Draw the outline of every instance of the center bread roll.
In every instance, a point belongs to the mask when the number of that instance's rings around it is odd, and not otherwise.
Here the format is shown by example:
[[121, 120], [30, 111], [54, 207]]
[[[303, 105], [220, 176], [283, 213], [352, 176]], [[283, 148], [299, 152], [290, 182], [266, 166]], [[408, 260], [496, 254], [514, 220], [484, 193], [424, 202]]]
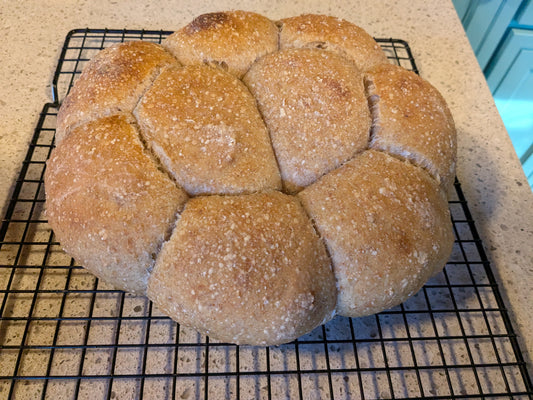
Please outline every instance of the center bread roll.
[[268, 134], [254, 99], [241, 81], [223, 70], [203, 65], [170, 67], [163, 71], [143, 97], [134, 113], [139, 123], [145, 141], [180, 185], [190, 194], [235, 194], [267, 189], [279, 189], [281, 185], [278, 169]]
[[157, 306], [173, 318], [219, 340], [233, 343], [259, 345], [264, 344], [279, 344], [293, 340], [332, 318], [337, 296], [334, 277], [325, 248], [297, 199], [279, 192], [266, 192], [257, 194], [234, 196], [210, 196], [191, 199], [183, 212], [169, 241], [164, 245], [149, 281], [148, 295]]
[[310, 184], [324, 174], [336, 168], [367, 146], [371, 121], [363, 84], [363, 76], [352, 62], [334, 53], [317, 49], [288, 49], [267, 55], [253, 65], [243, 79], [257, 100], [259, 107], [271, 136], [272, 143], [278, 162], [284, 186], [287, 191], [293, 193]]

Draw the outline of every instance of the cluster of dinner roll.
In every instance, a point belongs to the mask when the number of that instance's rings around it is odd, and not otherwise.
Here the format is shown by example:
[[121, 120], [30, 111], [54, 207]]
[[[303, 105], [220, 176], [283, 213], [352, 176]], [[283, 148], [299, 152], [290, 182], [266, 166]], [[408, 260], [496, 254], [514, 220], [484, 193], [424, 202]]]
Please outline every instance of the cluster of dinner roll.
[[335, 17], [308, 14], [275, 21], [245, 10], [203, 14], [158, 44], [142, 41], [119, 43], [104, 49], [89, 61], [61, 106], [57, 118], [56, 145], [47, 164], [45, 182], [48, 220], [65, 251], [102, 280], [126, 291], [148, 296], [160, 310], [175, 320], [217, 340], [239, 344], [274, 345], [291, 341], [338, 315], [353, 317], [370, 315], [399, 304], [418, 291], [429, 278], [443, 268], [451, 252], [453, 236], [446, 194], [455, 177], [456, 137], [453, 119], [443, 98], [433, 86], [414, 73], [388, 62], [386, 55], [370, 35], [356, 25]]

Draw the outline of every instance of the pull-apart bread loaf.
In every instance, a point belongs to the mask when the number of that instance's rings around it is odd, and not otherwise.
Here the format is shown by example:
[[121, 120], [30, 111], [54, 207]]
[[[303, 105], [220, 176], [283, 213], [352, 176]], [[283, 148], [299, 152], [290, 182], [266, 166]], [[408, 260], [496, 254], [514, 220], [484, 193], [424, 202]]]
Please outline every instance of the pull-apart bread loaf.
[[111, 45], [89, 61], [60, 108], [57, 121], [56, 146], [47, 164], [45, 179], [48, 220], [64, 249], [95, 275], [118, 288], [149, 297], [159, 309], [177, 321], [223, 342], [270, 346], [291, 341], [338, 315], [353, 317], [377, 313], [405, 301], [446, 264], [454, 239], [445, 195], [455, 177], [456, 135], [452, 116], [440, 92], [419, 76], [391, 63], [374, 39], [361, 28], [338, 18], [310, 14], [274, 21], [253, 12], [233, 11], [202, 15], [158, 44], [136, 41]]

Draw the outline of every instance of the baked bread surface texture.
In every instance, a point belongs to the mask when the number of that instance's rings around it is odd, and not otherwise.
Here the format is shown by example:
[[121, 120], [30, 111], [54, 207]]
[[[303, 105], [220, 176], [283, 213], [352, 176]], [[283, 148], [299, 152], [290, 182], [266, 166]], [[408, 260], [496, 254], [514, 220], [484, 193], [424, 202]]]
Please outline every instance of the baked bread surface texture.
[[299, 193], [303, 205], [315, 223], [318, 231], [326, 243], [333, 262], [339, 292], [337, 313], [344, 316], [356, 317], [373, 314], [400, 304], [420, 289], [429, 278], [443, 267], [451, 251], [453, 240], [450, 216], [446, 199], [436, 182], [424, 170], [381, 152], [368, 150]]
[[240, 78], [257, 59], [266, 54], [276, 51], [278, 47], [278, 29], [274, 23], [267, 18], [256, 13], [237, 10], [238, 11], [219, 12], [203, 14], [196, 18], [190, 23], [167, 38], [162, 44], [181, 62], [187, 65], [195, 65], [201, 63], [205, 63], [220, 67]]
[[164, 69], [145, 94], [134, 112], [141, 128], [144, 139], [179, 184], [190, 194], [231, 194], [281, 188], [280, 176], [268, 134], [253, 97], [241, 81], [228, 73], [205, 65], [184, 66]]
[[199, 331], [227, 342], [256, 345], [279, 344], [296, 339], [332, 317], [337, 298], [335, 280], [325, 248], [296, 197], [274, 191], [241, 196], [208, 196], [191, 199], [178, 221], [173, 235], [163, 248], [151, 276], [148, 294], [156, 305], [178, 321], [194, 327]]
[[364, 71], [376, 65], [387, 63], [387, 58], [378, 43], [363, 29], [343, 19], [325, 15], [305, 14], [298, 16], [283, 19], [279, 21], [280, 29], [280, 49], [308, 47], [324, 49], [338, 53], [355, 63], [360, 70]]
[[129, 123], [126, 116], [117, 115], [96, 120], [76, 128], [53, 150], [45, 172], [47, 207], [47, 217], [63, 248], [85, 267], [99, 277], [121, 289], [140, 294], [145, 294], [149, 270], [152, 266], [161, 245], [168, 237], [177, 215], [187, 200], [187, 195], [172, 182], [167, 175], [159, 170], [144, 150], [134, 126]]
[[277, 157], [284, 186], [288, 192], [295, 192], [308, 185], [324, 174], [336, 168], [367, 146], [371, 122], [370, 115], [364, 90], [362, 75], [352, 62], [334, 53], [317, 49], [288, 49], [267, 55], [254, 64], [243, 78], [257, 100], [259, 107], [271, 136], [273, 147]]
[[85, 122], [122, 112], [131, 112], [143, 93], [157, 75], [162, 67], [179, 63], [173, 57], [158, 44], [140, 41], [132, 41], [113, 45], [101, 51], [88, 63], [79, 79], [75, 83], [69, 94], [64, 100], [58, 113], [57, 121], [56, 142], [60, 142], [67, 134], [69, 130]]
[[456, 158], [456, 135], [454, 121], [446, 103], [441, 94], [428, 82], [413, 72], [392, 64], [383, 64], [375, 67], [366, 72], [367, 88], [373, 116], [373, 122], [370, 147], [388, 152], [407, 159], [428, 170], [432, 176], [440, 182], [445, 190], [449, 191], [455, 178]]
[[111, 45], [88, 62], [58, 112], [56, 142], [45, 171], [46, 213], [58, 241], [74, 259], [110, 285], [133, 293], [147, 295], [163, 313], [215, 340], [240, 344], [274, 345], [292, 341], [339, 314], [352, 317], [380, 312], [407, 299], [445, 265], [453, 244], [452, 226], [445, 195], [455, 176], [456, 134], [449, 108], [435, 87], [413, 73], [389, 64], [376, 41], [360, 27], [335, 17], [307, 14], [276, 21], [246, 10], [203, 14], [159, 44], [137, 41]]

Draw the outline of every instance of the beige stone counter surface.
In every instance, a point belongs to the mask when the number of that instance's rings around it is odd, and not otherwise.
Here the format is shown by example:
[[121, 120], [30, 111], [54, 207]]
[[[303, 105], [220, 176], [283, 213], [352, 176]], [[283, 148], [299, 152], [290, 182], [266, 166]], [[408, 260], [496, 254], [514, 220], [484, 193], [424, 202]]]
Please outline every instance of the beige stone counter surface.
[[241, 9], [259, 12], [273, 19], [296, 15], [306, 12], [324, 13], [342, 17], [363, 27], [376, 37], [402, 38], [409, 43], [421, 75], [434, 84], [448, 101], [456, 122], [459, 146], [458, 175], [520, 341], [525, 358], [530, 362], [533, 355], [533, 302], [530, 294], [533, 289], [533, 196], [468, 41], [450, 0], [343, 1], [303, 0], [280, 1], [224, 0], [211, 1], [181, 0], [140, 1], [134, 0], [86, 0], [78, 1], [40, 0], [14, 1], [0, 0], [0, 207], [4, 216], [10, 194], [43, 105], [51, 100], [51, 81], [63, 41], [68, 31], [75, 28], [119, 28], [176, 30], [200, 13], [229, 9]]

